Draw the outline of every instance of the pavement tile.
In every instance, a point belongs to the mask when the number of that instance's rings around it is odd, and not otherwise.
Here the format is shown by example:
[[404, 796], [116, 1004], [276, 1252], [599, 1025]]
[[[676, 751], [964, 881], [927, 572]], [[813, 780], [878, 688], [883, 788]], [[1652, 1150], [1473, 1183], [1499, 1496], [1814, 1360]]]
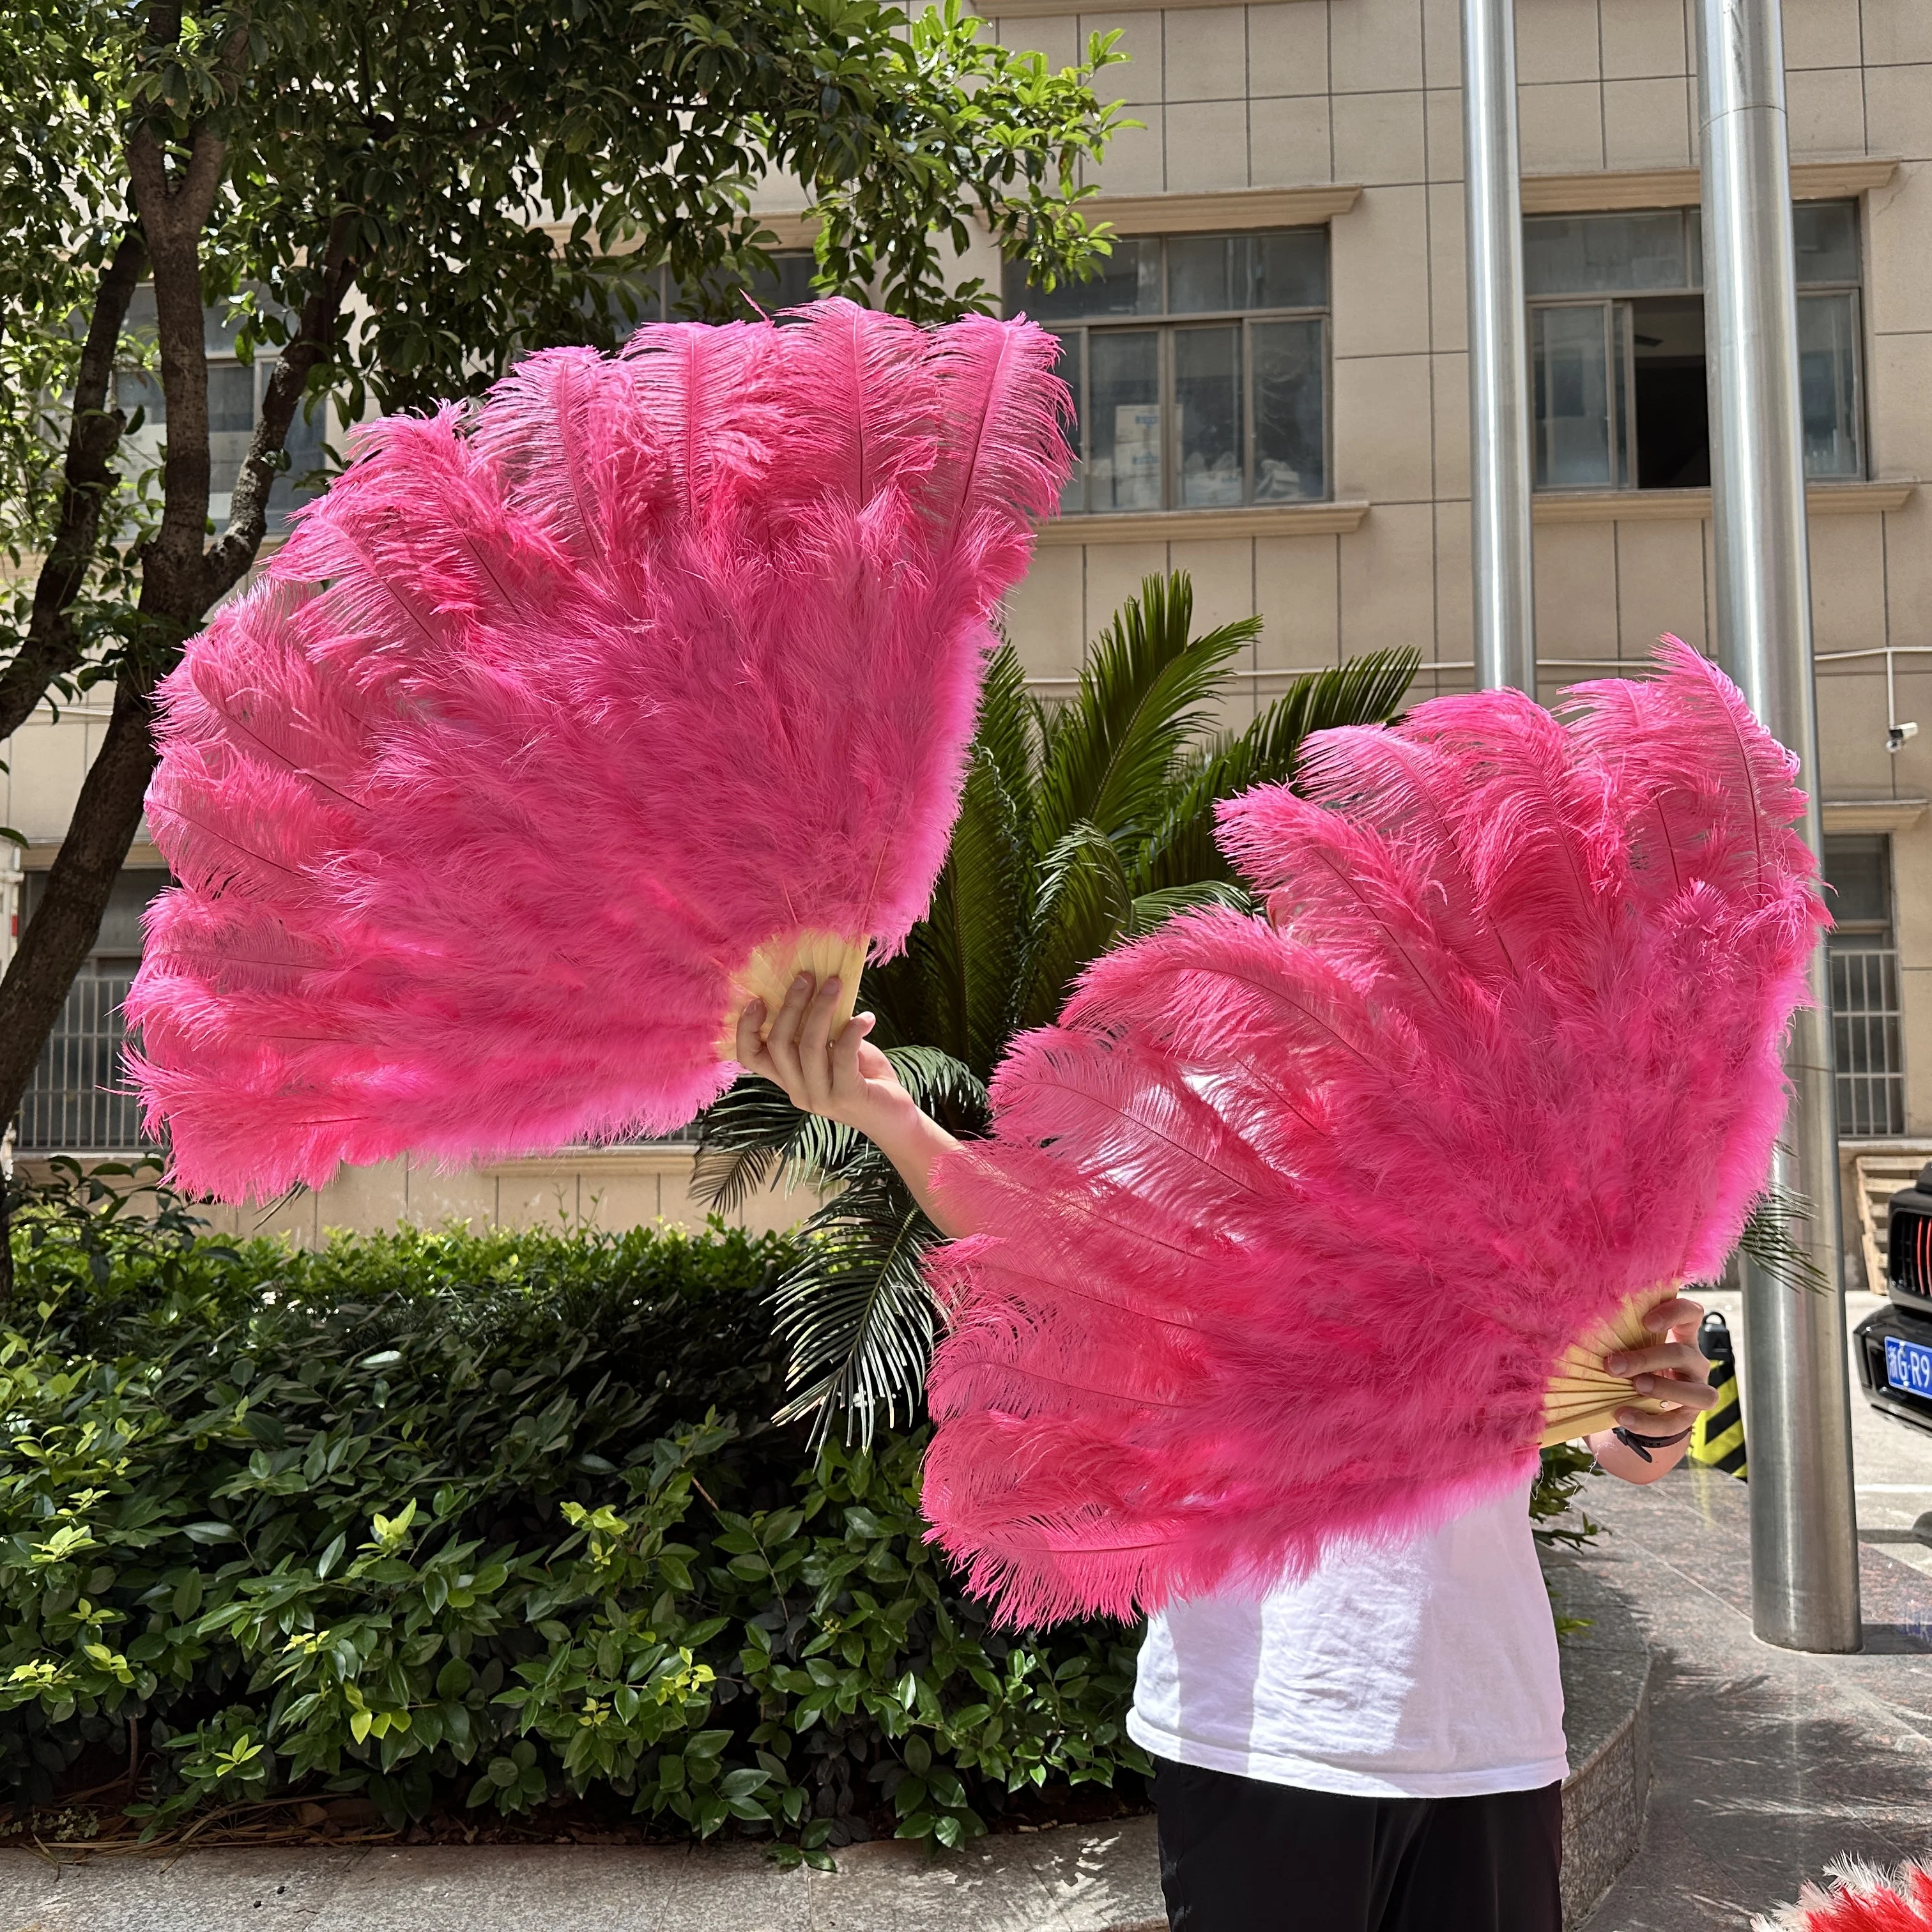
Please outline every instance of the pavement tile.
[[370, 1852], [335, 1890], [309, 1932], [806, 1932], [808, 1909], [802, 1871], [783, 1872], [752, 1848], [594, 1847], [390, 1847]]
[[1060, 1916], [1050, 1886], [1031, 1866], [1024, 1854], [1033, 1838], [1004, 1835], [979, 1839], [956, 1854], [936, 1854], [910, 1842], [886, 1840], [846, 1848], [838, 1854], [838, 1870], [810, 1876], [810, 1932], [1056, 1932], [1068, 1922]]
[[250, 1850], [195, 1852], [170, 1863], [160, 1858], [119, 1856], [62, 1860], [56, 1867], [29, 1852], [0, 1851], [0, 1932], [310, 1932], [321, 1922], [317, 1916], [362, 1856], [357, 1851]]

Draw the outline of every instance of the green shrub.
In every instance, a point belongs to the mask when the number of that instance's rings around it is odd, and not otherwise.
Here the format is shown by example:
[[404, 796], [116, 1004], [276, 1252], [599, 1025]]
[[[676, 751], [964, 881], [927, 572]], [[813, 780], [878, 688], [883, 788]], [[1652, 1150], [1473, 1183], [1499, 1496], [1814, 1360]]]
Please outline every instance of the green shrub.
[[422, 1234], [337, 1240], [320, 1254], [200, 1239], [182, 1220], [75, 1212], [70, 1202], [27, 1208], [15, 1231], [16, 1300], [0, 1334], [0, 1401], [9, 1437], [0, 1482], [0, 1786], [34, 1802], [127, 1747], [130, 1720], [148, 1752], [153, 1820], [292, 1790], [367, 1793], [393, 1822], [454, 1802], [515, 1813], [562, 1790], [614, 1792], [667, 1826], [706, 1835], [730, 1823], [816, 1860], [881, 1804], [906, 1836], [958, 1844], [1018, 1787], [1145, 1768], [1120, 1729], [1131, 1682], [1132, 1633], [1096, 1624], [1026, 1641], [994, 1632], [923, 1540], [916, 1504], [920, 1435], [880, 1437], [872, 1453], [807, 1450], [802, 1434], [768, 1424], [780, 1383], [766, 1290], [790, 1255], [785, 1240], [742, 1234]]

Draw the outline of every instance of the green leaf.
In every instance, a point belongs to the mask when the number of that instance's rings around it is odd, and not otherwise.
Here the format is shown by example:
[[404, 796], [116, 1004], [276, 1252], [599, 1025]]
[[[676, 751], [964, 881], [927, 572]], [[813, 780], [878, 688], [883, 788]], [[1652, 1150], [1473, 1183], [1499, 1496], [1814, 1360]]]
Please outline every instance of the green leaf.
[[776, 1420], [813, 1418], [814, 1439], [822, 1438], [836, 1414], [843, 1418], [848, 1438], [867, 1444], [880, 1424], [891, 1426], [915, 1416], [938, 1318], [922, 1274], [922, 1255], [938, 1236], [884, 1157], [874, 1153], [854, 1165], [842, 1194], [806, 1220], [802, 1257], [781, 1280], [773, 1294], [778, 1326], [790, 1349], [790, 1398]]

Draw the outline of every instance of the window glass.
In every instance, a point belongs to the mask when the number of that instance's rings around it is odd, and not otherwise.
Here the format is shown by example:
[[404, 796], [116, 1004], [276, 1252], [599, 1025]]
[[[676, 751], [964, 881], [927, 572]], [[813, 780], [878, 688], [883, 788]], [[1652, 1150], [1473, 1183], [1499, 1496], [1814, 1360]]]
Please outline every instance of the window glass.
[[1609, 337], [1612, 305], [1595, 304], [1541, 308], [1534, 312], [1532, 356], [1534, 425], [1534, 484], [1541, 488], [1610, 488], [1615, 482]]
[[1676, 209], [1639, 212], [1530, 218], [1524, 224], [1526, 287], [1532, 296], [1624, 292], [1684, 289], [1694, 286], [1684, 211]]
[[1152, 510], [1163, 506], [1163, 443], [1160, 376], [1160, 334], [1154, 331], [1096, 331], [1089, 338], [1091, 470], [1089, 508], [1096, 511]]
[[1856, 282], [1859, 278], [1860, 266], [1856, 203], [1850, 202], [1799, 202], [1793, 206], [1793, 230], [1797, 280], [1801, 284]]
[[1167, 248], [1169, 311], [1180, 314], [1224, 311], [1241, 306], [1246, 292], [1245, 259], [1237, 262], [1237, 254], [1245, 258], [1244, 237], [1189, 236], [1170, 238]]
[[1082, 402], [1084, 390], [1082, 376], [1084, 334], [1078, 331], [1059, 332], [1060, 354], [1055, 365], [1056, 373], [1067, 386], [1073, 404], [1073, 420], [1070, 428], [1069, 440], [1075, 459], [1075, 466], [1063, 490], [1060, 508], [1064, 512], [1074, 512], [1085, 508], [1085, 479], [1083, 460], [1086, 453]]
[[1180, 329], [1174, 336], [1175, 404], [1180, 434], [1180, 501], [1184, 508], [1231, 507], [1243, 503], [1245, 491], [1242, 396], [1241, 332], [1238, 325]]
[[1892, 917], [1889, 840], [1886, 835], [1834, 835], [1825, 841], [1824, 866], [1829, 908], [1838, 931], [1856, 926], [1888, 926]]
[[1323, 397], [1322, 323], [1318, 318], [1254, 324], [1250, 332], [1253, 369], [1254, 500], [1276, 502], [1322, 497], [1326, 488]]
[[1326, 308], [1328, 299], [1328, 236], [1326, 229], [1315, 229], [1260, 233], [1246, 238], [1249, 292], [1241, 306], [1250, 310], [1294, 308]]
[[1096, 275], [1088, 280], [1064, 280], [1052, 291], [1042, 290], [1027, 283], [1024, 263], [1007, 263], [1005, 272], [1005, 309], [1009, 316], [1023, 313], [1042, 322], [1119, 316], [1160, 314], [1162, 305], [1160, 242], [1136, 238], [1117, 238]]
[[1856, 372], [1857, 328], [1856, 296], [1847, 292], [1805, 295], [1797, 302], [1800, 398], [1806, 474], [1810, 477], [1856, 477], [1862, 473]]

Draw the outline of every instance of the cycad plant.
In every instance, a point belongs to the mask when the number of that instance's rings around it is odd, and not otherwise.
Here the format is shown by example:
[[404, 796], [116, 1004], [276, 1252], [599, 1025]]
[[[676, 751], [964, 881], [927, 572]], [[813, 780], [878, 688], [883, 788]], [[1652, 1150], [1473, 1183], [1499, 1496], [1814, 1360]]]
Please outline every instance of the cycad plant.
[[[1079, 971], [1106, 949], [1193, 904], [1249, 902], [1213, 840], [1214, 803], [1257, 784], [1286, 780], [1310, 731], [1388, 719], [1400, 706], [1418, 665], [1413, 651], [1384, 650], [1298, 680], [1241, 733], [1216, 736], [1210, 727], [1235, 657], [1262, 628], [1252, 617], [1193, 637], [1192, 584], [1180, 573], [1149, 578], [1101, 634], [1070, 701], [1048, 705], [1028, 694], [1016, 653], [1004, 646], [990, 665], [951, 848], [928, 913], [898, 957], [866, 968], [860, 1001], [880, 1016], [874, 1037], [919, 1102], [962, 1138], [987, 1130], [986, 1081], [1015, 1034], [1052, 1021]], [[938, 1317], [922, 1278], [920, 1256], [938, 1236], [884, 1157], [861, 1136], [797, 1111], [770, 1082], [747, 1077], [702, 1117], [698, 1188], [714, 1205], [728, 1209], [776, 1172], [830, 1197], [805, 1222], [804, 1256], [777, 1287], [780, 1325], [790, 1344], [790, 1400], [781, 1420], [812, 1416], [820, 1433], [837, 1417], [852, 1436], [916, 1418]]]

